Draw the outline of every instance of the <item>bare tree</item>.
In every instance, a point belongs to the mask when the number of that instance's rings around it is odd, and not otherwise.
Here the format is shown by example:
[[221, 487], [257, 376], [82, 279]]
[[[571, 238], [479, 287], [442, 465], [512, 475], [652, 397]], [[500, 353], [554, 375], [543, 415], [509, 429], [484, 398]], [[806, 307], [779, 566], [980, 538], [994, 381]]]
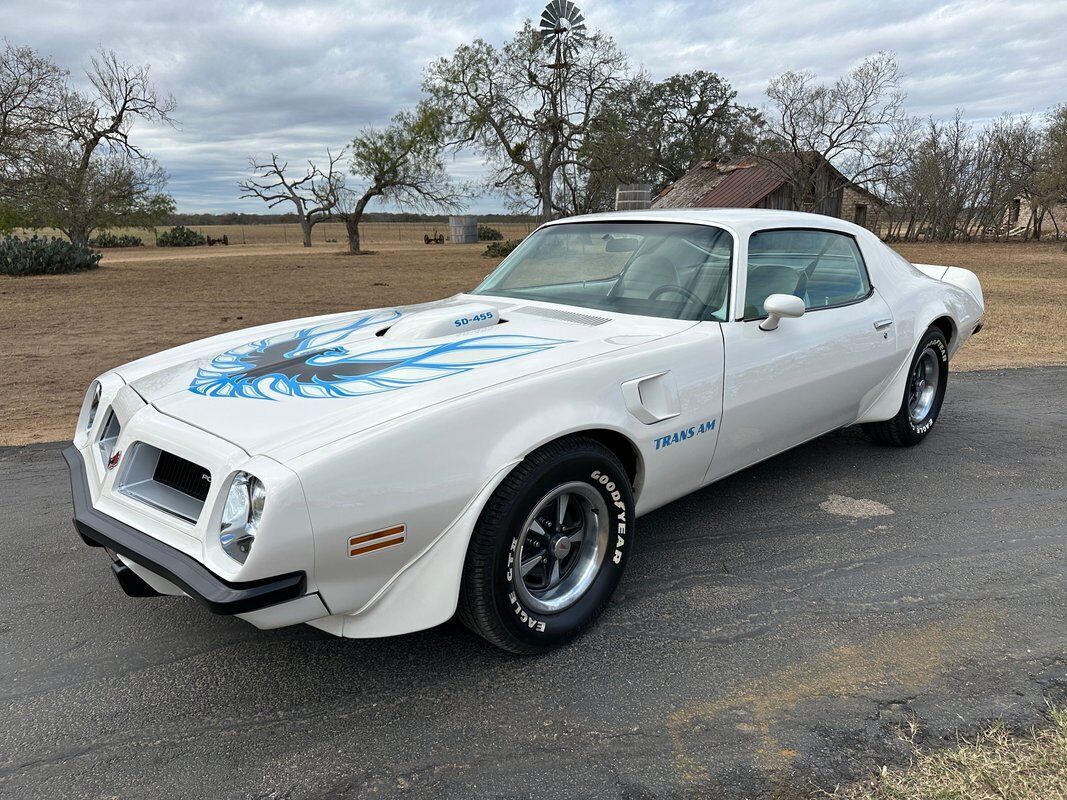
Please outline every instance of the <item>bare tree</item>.
[[399, 112], [384, 130], [365, 128], [350, 145], [349, 173], [361, 180], [361, 190], [345, 186], [339, 192], [333, 215], [345, 224], [350, 254], [362, 254], [359, 226], [368, 204], [376, 198], [414, 209], [437, 209], [452, 210], [458, 207], [461, 191], [448, 177], [441, 157], [444, 146], [444, 114], [427, 103], [423, 103], [413, 112]]
[[831, 84], [820, 84], [810, 72], [787, 72], [772, 79], [766, 91], [768, 103], [765, 109], [766, 137], [760, 156], [771, 170], [781, 175], [792, 188], [794, 209], [816, 207], [839, 187], [831, 178], [831, 169], [836, 168], [852, 181], [862, 183], [892, 162], [893, 155], [885, 150], [886, 134], [905, 117], [900, 71], [892, 54], [881, 52], [868, 58]]
[[102, 51], [91, 60], [86, 76], [92, 91], [85, 93], [64, 87], [48, 139], [34, 157], [33, 171], [37, 177], [35, 196], [28, 205], [36, 219], [62, 229], [74, 244], [85, 245], [92, 231], [99, 226], [123, 221], [135, 224], [146, 222], [172, 207], [170, 199], [162, 194], [167, 174], [129, 137], [135, 120], [171, 122], [174, 98], [159, 93], [150, 79], [148, 66], [121, 62], [113, 51]]
[[278, 154], [271, 154], [269, 160], [261, 160], [250, 156], [250, 167], [255, 177], [237, 184], [243, 192], [241, 198], [258, 198], [266, 202], [270, 209], [285, 203], [292, 203], [296, 211], [301, 228], [304, 247], [311, 247], [313, 226], [328, 218], [337, 204], [344, 178], [338, 166], [344, 154], [343, 150], [335, 155], [327, 148], [327, 168], [323, 170], [310, 161], [302, 177], [295, 179], [286, 176], [288, 162], [279, 162]]
[[570, 40], [563, 53], [564, 73], [547, 62], [553, 59], [538, 31], [527, 21], [515, 37], [499, 50], [480, 39], [457, 49], [453, 55], [430, 64], [423, 86], [440, 108], [451, 109], [451, 134], [456, 144], [473, 147], [485, 156], [491, 168], [489, 187], [503, 192], [519, 204], [532, 199], [543, 219], [582, 210], [587, 203], [583, 193], [589, 166], [582, 158], [583, 143], [605, 97], [623, 83], [628, 63], [611, 38], [599, 33]]
[[958, 111], [951, 120], [927, 120], [917, 129], [892, 175], [880, 181], [889, 214], [888, 238], [907, 240], [923, 239], [941, 241], [1006, 235], [1018, 222], [1008, 217], [1015, 198], [1024, 199], [1036, 213], [1040, 213], [1036, 181], [1040, 134], [1030, 118], [1002, 117], [983, 127], [975, 127], [964, 120], [962, 112]]
[[52, 133], [55, 116], [60, 104], [66, 73], [50, 60], [28, 47], [16, 47], [5, 39], [0, 54], [0, 230], [13, 220], [23, 200], [32, 190], [33, 171], [29, 168], [34, 158]]
[[1046, 115], [1045, 126], [1041, 133], [1034, 157], [1034, 169], [1030, 177], [1028, 198], [1031, 206], [1030, 226], [1035, 238], [1041, 238], [1046, 219], [1050, 222], [1057, 240], [1066, 233], [1060, 226], [1063, 219], [1063, 210], [1067, 205], [1067, 103], [1055, 108]]

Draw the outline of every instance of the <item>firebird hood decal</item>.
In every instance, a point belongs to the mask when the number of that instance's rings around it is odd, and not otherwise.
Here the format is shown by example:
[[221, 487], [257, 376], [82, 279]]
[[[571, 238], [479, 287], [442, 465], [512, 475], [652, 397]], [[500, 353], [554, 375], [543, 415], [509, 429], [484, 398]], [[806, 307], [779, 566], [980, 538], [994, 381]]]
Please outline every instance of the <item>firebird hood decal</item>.
[[390, 391], [468, 371], [476, 367], [544, 351], [570, 340], [506, 334], [483, 335], [429, 345], [367, 348], [368, 340], [364, 338], [348, 341], [352, 334], [372, 326], [388, 325], [402, 315], [398, 310], [381, 314], [368, 315], [342, 325], [327, 324], [253, 342], [230, 349], [214, 357], [208, 366], [199, 368], [189, 387], [190, 392], [206, 396], [274, 400], [284, 397], [321, 398], [352, 397]]
[[[264, 454], [283, 461], [345, 437], [421, 413], [437, 405], [469, 396], [470, 414], [477, 416], [477, 397], [527, 379], [683, 331], [697, 322], [615, 315], [607, 324], [589, 326], [550, 319], [502, 304], [505, 323], [435, 338], [407, 338], [375, 335], [423, 312], [455, 307], [458, 317], [485, 299], [461, 297], [401, 308], [384, 308], [282, 322], [198, 341], [122, 366], [118, 374], [156, 411], [229, 441], [252, 454]], [[553, 391], [568, 391], [563, 384]]]

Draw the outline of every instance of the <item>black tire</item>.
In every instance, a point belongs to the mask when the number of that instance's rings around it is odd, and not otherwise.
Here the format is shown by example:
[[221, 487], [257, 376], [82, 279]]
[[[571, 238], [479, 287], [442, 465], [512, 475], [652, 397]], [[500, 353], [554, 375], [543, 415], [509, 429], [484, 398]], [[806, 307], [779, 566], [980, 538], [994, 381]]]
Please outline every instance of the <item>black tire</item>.
[[[579, 635], [595, 621], [611, 599], [627, 563], [633, 534], [634, 502], [629, 476], [617, 457], [604, 446], [588, 437], [574, 436], [549, 443], [531, 454], [509, 474], [489, 499], [474, 530], [465, 561], [457, 615], [466, 626], [500, 648], [518, 654], [540, 653], [561, 646]], [[519, 537], [528, 519], [554, 491], [575, 483], [590, 487], [596, 495], [581, 487], [575, 488], [603, 501], [607, 519], [601, 524], [599, 512], [591, 516], [599, 531], [607, 530], [607, 539], [599, 538], [600, 546], [582, 541], [569, 557], [582, 555], [581, 547], [591, 547], [582, 557], [591, 558], [590, 553], [601, 553], [599, 565], [590, 569], [589, 583], [573, 603], [555, 613], [536, 609], [519, 595], [517, 565], [523, 552]]]
[[[862, 427], [867, 436], [877, 443], [901, 447], [913, 446], [924, 440], [936, 423], [944, 399], [948, 377], [948, 347], [944, 333], [938, 328], [931, 326], [920, 340], [910, 365], [908, 378], [900, 408], [894, 417], [886, 421], [866, 423]], [[939, 367], [932, 401], [924, 414], [916, 418], [911, 407], [914, 385], [913, 377], [920, 362], [928, 352]]]

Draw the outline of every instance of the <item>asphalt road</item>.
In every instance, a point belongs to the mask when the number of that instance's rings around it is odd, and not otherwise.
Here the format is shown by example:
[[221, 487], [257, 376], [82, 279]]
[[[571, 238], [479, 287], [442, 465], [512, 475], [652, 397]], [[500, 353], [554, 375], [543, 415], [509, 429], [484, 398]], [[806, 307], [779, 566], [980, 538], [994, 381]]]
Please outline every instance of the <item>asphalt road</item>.
[[269, 633], [208, 613], [187, 599], [127, 599], [112, 581], [104, 555], [81, 545], [71, 530], [67, 478], [57, 445], [0, 450], [0, 666], [0, 797], [542, 797], [798, 797], [909, 759], [901, 733], [914, 720], [920, 746], [940, 746], [996, 717], [1021, 725], [1040, 721], [1046, 699], [1067, 702], [1067, 480], [1067, 368], [953, 375], [941, 422], [928, 442], [911, 451], [875, 447], [852, 429], [829, 435], [643, 518], [622, 590], [595, 631], [572, 646], [549, 656], [522, 659], [495, 651], [455, 624], [391, 640], [344, 642], [304, 626]]

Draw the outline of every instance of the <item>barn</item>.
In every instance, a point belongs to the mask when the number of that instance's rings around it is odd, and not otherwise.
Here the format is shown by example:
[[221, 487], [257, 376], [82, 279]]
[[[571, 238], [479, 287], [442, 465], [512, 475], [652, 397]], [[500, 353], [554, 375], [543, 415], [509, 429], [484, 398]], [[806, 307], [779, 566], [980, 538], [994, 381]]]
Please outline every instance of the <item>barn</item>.
[[845, 219], [877, 232], [883, 207], [874, 195], [849, 180], [825, 160], [821, 160], [819, 201], [794, 204], [792, 187], [785, 176], [797, 172], [789, 166], [796, 163], [796, 156], [788, 153], [772, 153], [761, 157], [743, 156], [717, 162], [702, 161], [673, 183], [667, 186], [652, 202], [652, 208], [723, 207], [783, 209], [790, 210], [795, 208]]

